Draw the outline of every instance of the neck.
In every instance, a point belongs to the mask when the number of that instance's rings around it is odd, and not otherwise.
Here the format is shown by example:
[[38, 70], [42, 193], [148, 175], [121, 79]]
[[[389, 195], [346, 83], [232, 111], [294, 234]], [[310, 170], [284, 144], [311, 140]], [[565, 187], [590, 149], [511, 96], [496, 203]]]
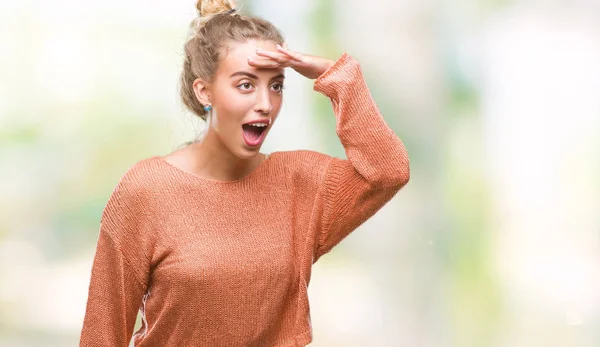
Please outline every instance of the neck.
[[266, 156], [260, 153], [243, 158], [239, 157], [230, 151], [220, 140], [217, 135], [210, 131], [200, 141], [189, 146], [190, 154], [191, 152], [190, 168], [197, 175], [211, 179], [221, 181], [238, 180], [248, 175], [263, 162]]

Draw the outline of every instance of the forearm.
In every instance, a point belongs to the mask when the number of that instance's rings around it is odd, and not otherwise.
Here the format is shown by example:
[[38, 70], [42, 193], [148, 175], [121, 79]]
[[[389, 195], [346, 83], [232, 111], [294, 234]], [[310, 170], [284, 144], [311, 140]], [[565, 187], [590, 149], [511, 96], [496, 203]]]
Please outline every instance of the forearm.
[[386, 186], [402, 186], [409, 180], [409, 161], [407, 151], [402, 141], [389, 126], [381, 114], [370, 93], [363, 76], [358, 62], [348, 55], [344, 54], [328, 70], [315, 81], [314, 89], [328, 96], [331, 100], [336, 118], [336, 132], [346, 152], [347, 157], [359, 174], [366, 180], [372, 184]]

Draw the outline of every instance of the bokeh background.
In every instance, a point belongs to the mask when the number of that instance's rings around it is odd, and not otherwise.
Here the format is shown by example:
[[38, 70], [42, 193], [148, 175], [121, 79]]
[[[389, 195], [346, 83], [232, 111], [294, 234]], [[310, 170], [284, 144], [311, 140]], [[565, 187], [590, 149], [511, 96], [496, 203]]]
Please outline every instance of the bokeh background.
[[[530, 347], [600, 347], [600, 0], [467, 0], [463, 1], [349, 0], [248, 0], [241, 3], [243, 12], [260, 15], [282, 28], [291, 49], [336, 59], [345, 51], [360, 62], [371, 91], [389, 124], [405, 142], [411, 157], [411, 181], [393, 200], [316, 264], [309, 289], [315, 346]], [[152, 1], [0, 0], [0, 346], [77, 346], [102, 208], [122, 174], [138, 160], [173, 151], [204, 128], [179, 102], [178, 83], [188, 25], [196, 15], [194, 0]], [[312, 82], [289, 70], [283, 110], [262, 151], [310, 149], [344, 158], [329, 100], [312, 90]]]

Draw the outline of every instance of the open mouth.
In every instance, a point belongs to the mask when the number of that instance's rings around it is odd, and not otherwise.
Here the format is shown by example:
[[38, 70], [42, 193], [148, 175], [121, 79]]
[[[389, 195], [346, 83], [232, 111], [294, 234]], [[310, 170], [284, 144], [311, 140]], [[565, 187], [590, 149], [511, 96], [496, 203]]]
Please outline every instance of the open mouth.
[[260, 144], [264, 139], [268, 124], [255, 123], [253, 124], [243, 124], [242, 126], [244, 139], [247, 145], [252, 146], [256, 146]]
[[267, 128], [267, 126], [257, 126], [248, 124], [244, 124], [242, 127], [245, 134], [249, 139], [255, 141], [259, 139]]

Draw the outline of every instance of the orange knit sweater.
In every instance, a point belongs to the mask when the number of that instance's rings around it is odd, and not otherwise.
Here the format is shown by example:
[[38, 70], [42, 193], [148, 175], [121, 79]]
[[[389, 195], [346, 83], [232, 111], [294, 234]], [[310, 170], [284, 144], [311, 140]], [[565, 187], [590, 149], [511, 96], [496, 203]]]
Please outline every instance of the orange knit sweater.
[[[263, 347], [305, 346], [313, 340], [307, 292], [312, 264], [386, 204], [409, 179], [409, 159], [404, 145], [383, 119], [368, 89], [357, 61], [345, 53], [314, 82], [314, 89], [330, 98], [336, 119], [336, 131], [349, 159], [336, 158], [315, 151], [301, 150], [273, 152], [252, 173], [237, 181], [214, 181], [187, 173], [169, 164], [160, 156], [143, 159], [132, 166], [118, 182], [102, 214], [97, 247], [94, 259], [80, 346], [126, 347], [133, 337], [135, 346], [228, 346], [250, 346]], [[133, 334], [138, 310], [142, 316], [142, 328]]]

